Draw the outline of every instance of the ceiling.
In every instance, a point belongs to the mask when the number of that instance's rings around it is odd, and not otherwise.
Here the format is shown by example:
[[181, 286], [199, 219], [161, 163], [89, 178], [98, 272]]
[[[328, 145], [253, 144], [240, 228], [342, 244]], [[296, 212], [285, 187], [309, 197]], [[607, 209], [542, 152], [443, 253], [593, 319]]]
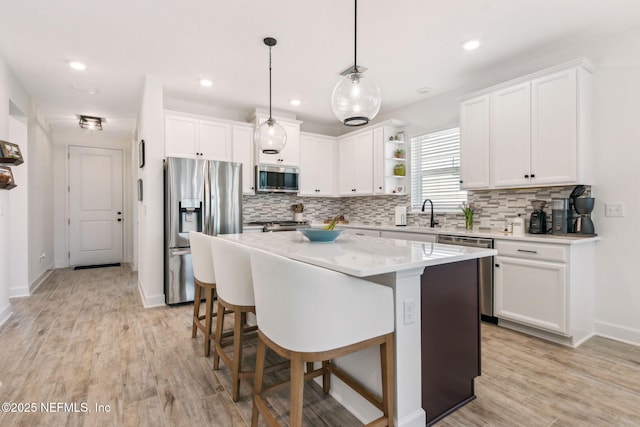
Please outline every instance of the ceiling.
[[[261, 40], [268, 35], [279, 40], [273, 51], [273, 108], [296, 115], [297, 119], [323, 126], [341, 127], [330, 108], [330, 94], [342, 71], [353, 63], [353, 2], [348, 0], [301, 1], [297, 0], [185, 0], [114, 0], [98, 2], [94, 0], [0, 0], [0, 55], [4, 57], [33, 102], [38, 104], [53, 129], [77, 128], [77, 114], [106, 117], [105, 132], [131, 132], [135, 125], [145, 75], [154, 75], [164, 82], [165, 98], [249, 113], [257, 108], [268, 108], [268, 50]], [[381, 114], [472, 83], [477, 74], [491, 72], [534, 56], [640, 25], [640, 0], [361, 0], [358, 5], [358, 63], [368, 68], [367, 76], [379, 84], [383, 95]], [[469, 39], [479, 39], [482, 44], [476, 51], [463, 51], [460, 44]], [[86, 71], [74, 71], [67, 65], [72, 59], [86, 63]], [[198, 85], [201, 78], [211, 79], [214, 84], [207, 89]], [[303, 102], [296, 108], [288, 103], [294, 97]], [[416, 92], [421, 87], [431, 88], [426, 95]], [[98, 90], [90, 95], [85, 89]]]

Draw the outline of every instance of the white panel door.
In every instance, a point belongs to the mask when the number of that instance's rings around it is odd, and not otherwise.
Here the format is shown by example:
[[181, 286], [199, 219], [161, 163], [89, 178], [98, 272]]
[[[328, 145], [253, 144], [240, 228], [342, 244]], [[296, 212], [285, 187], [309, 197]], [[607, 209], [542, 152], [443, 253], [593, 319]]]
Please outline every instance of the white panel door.
[[232, 129], [230, 124], [207, 121], [199, 121], [199, 155], [203, 158], [210, 160], [231, 161], [232, 157]]
[[544, 185], [572, 183], [577, 182], [577, 93], [576, 69], [570, 69], [537, 79], [532, 81], [532, 157], [531, 162], [533, 175], [532, 184]]
[[495, 257], [494, 280], [495, 293], [494, 300], [496, 317], [506, 319], [527, 325], [565, 334], [568, 330], [567, 313], [567, 264], [551, 262], [499, 256]]
[[460, 118], [461, 140], [460, 145], [461, 189], [483, 189], [490, 188], [490, 94], [461, 103], [460, 109]]
[[531, 145], [531, 126], [530, 83], [526, 83], [500, 90], [491, 95], [491, 139], [493, 183], [496, 187], [510, 187], [529, 184], [531, 169], [530, 163], [531, 155], [530, 149]]
[[70, 184], [69, 188], [70, 214], [70, 265], [86, 265], [122, 262], [123, 250], [123, 199], [122, 195], [123, 181], [122, 150], [92, 148], [71, 146], [69, 150], [70, 166]]

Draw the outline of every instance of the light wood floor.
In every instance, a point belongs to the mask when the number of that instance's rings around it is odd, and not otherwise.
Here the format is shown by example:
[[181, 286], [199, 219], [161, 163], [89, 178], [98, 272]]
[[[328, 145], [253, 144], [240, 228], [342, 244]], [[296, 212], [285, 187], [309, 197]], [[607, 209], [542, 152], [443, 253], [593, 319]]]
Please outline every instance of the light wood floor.
[[[30, 298], [12, 299], [13, 316], [0, 329], [0, 402], [37, 403], [38, 413], [0, 413], [0, 426], [79, 425], [173, 426], [177, 425], [246, 426], [251, 414], [251, 384], [243, 382], [240, 402], [233, 403], [229, 396], [231, 380], [227, 368], [212, 372], [212, 359], [203, 356], [201, 335], [191, 340], [191, 305], [147, 309], [142, 308], [136, 284], [138, 279], [126, 266], [90, 270], [57, 269]], [[475, 381], [477, 399], [436, 425], [441, 426], [640, 426], [640, 348], [601, 338], [593, 338], [576, 351], [490, 325], [483, 324], [482, 357], [483, 375]], [[304, 425], [346, 427], [362, 425], [333, 399], [325, 396], [314, 383], [305, 387]], [[40, 403], [74, 403], [87, 403], [90, 413], [42, 412]], [[272, 398], [271, 403], [285, 425], [287, 417], [287, 391]], [[96, 413], [95, 404], [110, 405], [110, 412]], [[254, 341], [245, 354], [250, 361]]]

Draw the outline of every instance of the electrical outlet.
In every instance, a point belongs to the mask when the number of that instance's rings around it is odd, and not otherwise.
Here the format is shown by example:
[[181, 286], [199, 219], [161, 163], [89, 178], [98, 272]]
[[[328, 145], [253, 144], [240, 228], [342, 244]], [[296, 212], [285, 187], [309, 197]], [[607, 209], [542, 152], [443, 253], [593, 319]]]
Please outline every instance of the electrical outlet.
[[606, 203], [605, 206], [605, 216], [608, 217], [623, 217], [624, 215], [624, 205], [621, 203]]
[[406, 325], [411, 324], [416, 322], [417, 313], [416, 312], [416, 304], [415, 300], [411, 299], [409, 300], [405, 300], [403, 305], [404, 323]]

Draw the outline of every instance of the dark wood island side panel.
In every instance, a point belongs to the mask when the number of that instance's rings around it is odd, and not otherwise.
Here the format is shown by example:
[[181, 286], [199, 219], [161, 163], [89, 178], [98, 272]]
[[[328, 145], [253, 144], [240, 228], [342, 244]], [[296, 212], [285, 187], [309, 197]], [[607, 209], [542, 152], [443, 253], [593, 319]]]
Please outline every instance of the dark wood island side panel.
[[480, 323], [478, 277], [478, 260], [469, 260], [426, 268], [421, 279], [422, 365], [422, 407], [426, 411], [427, 425], [431, 425], [453, 411], [475, 398], [474, 389], [474, 378], [480, 375]]

